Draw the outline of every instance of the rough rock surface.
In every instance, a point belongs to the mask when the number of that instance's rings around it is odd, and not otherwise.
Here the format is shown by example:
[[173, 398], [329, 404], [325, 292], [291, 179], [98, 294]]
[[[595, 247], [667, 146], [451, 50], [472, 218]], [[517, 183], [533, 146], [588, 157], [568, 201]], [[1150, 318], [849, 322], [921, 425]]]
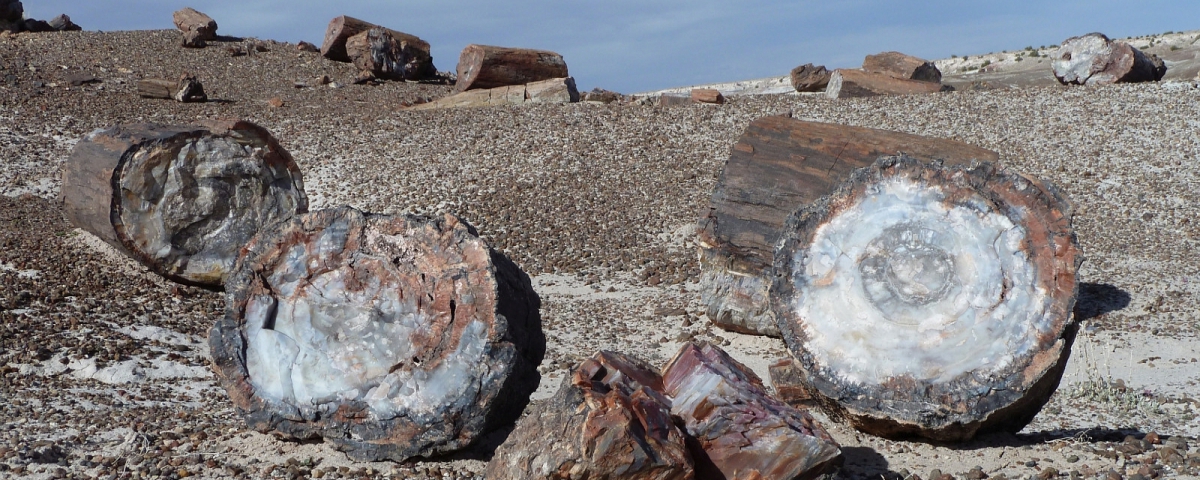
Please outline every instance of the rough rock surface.
[[345, 49], [353, 64], [364, 72], [368, 72], [375, 78], [404, 80], [406, 76], [416, 78], [416, 71], [408, 72], [405, 67], [409, 62], [412, 53], [405, 51], [401, 41], [392, 36], [386, 29], [375, 27], [359, 33], [347, 39]]
[[263, 226], [308, 210], [299, 166], [267, 130], [247, 121], [224, 120], [181, 126], [150, 124], [121, 125], [92, 132], [77, 143], [63, 170], [63, 207], [70, 221], [121, 250], [159, 274], [179, 283], [219, 289], [232, 269], [242, 247]]
[[191, 48], [198, 48], [206, 46], [207, 41], [216, 39], [217, 25], [216, 21], [207, 15], [189, 7], [176, 11], [173, 15], [173, 21], [175, 25], [183, 34], [183, 46]]
[[955, 141], [866, 128], [805, 121], [782, 117], [765, 117], [751, 122], [734, 145], [713, 189], [708, 212], [700, 221], [699, 248], [701, 294], [708, 318], [724, 329], [744, 333], [779, 336], [779, 330], [767, 298], [767, 290], [771, 280], [774, 249], [784, 223], [791, 213], [831, 192], [857, 168], [870, 165], [880, 156], [903, 151], [917, 158], [967, 164], [971, 160], [995, 161], [1000, 158], [996, 152]]
[[864, 71], [883, 74], [897, 78], [922, 81], [940, 84], [942, 76], [941, 71], [931, 62], [920, 58], [894, 51], [890, 51], [877, 54], [867, 55], [862, 65]]
[[299, 439], [323, 437], [355, 459], [400, 461], [457, 451], [520, 415], [539, 379], [536, 367], [545, 352], [536, 296], [522, 271], [479, 239], [473, 228], [450, 214], [439, 218], [365, 214], [348, 206], [306, 214], [268, 227], [250, 242], [227, 284], [227, 313], [211, 330], [209, 340], [216, 376], [251, 428]]
[[725, 104], [725, 97], [717, 89], [693, 89], [690, 94], [691, 101], [695, 103], [712, 104]]
[[1056, 187], [986, 163], [948, 168], [902, 156], [880, 158], [873, 166], [856, 171], [838, 190], [790, 216], [775, 253], [771, 306], [788, 347], [802, 366], [808, 390], [830, 414], [846, 418], [858, 429], [885, 437], [917, 435], [936, 440], [960, 441], [988, 431], [1017, 431], [1028, 424], [1057, 387], [1074, 337], [1073, 310], [1078, 289], [1077, 271], [1082, 260], [1071, 224], [1073, 207]]
[[832, 74], [823, 66], [814, 66], [811, 62], [791, 69], [790, 76], [791, 83], [797, 92], [818, 92], [823, 91], [827, 86]]
[[1100, 33], [1090, 34], [1069, 38], [1062, 43], [1051, 65], [1054, 75], [1062, 84], [1095, 85], [1118, 83], [1130, 83], [1160, 80], [1166, 72], [1166, 65], [1156, 57], [1152, 58], [1141, 51], [1124, 42], [1115, 41]]
[[[807, 412], [799, 410], [769, 396], [759, 378], [749, 369], [729, 356], [726, 352], [710, 344], [686, 343], [662, 371], [665, 391], [672, 399], [672, 413], [683, 419], [687, 432], [695, 438], [693, 453], [697, 458], [697, 478], [725, 478], [731, 480], [783, 479], [812, 479], [843, 461], [838, 443]], [[706, 470], [714, 467], [720, 474]]]
[[79, 31], [83, 28], [73, 22], [67, 14], [60, 14], [52, 19], [48, 22], [51, 27], [58, 31]]
[[947, 87], [931, 82], [899, 78], [887, 74], [870, 72], [854, 69], [838, 69], [833, 72], [825, 90], [826, 96], [831, 99], [856, 98], [886, 95], [897, 95], [926, 94], [944, 91]]
[[[389, 55], [391, 61], [397, 62], [401, 59], [398, 52], [403, 52], [403, 78], [413, 80], [431, 77], [437, 73], [433, 64], [429, 43], [414, 35], [382, 27], [356, 18], [342, 15], [334, 18], [328, 24], [320, 51], [324, 58], [341, 62], [353, 62], [357, 65], [369, 59], [361, 57], [367, 52], [361, 45], [369, 45], [378, 50], [378, 57], [368, 60], [377, 64], [387, 63]], [[360, 53], [358, 60], [353, 59], [347, 44], [350, 39], [372, 29], [379, 29], [387, 32], [387, 36], [377, 33], [373, 35], [374, 40], [368, 42], [366, 38], [358, 40]], [[392, 71], [401, 72], [398, 68], [392, 67]]]
[[561, 104], [579, 102], [580, 96], [573, 78], [568, 77], [547, 80], [521, 85], [464, 91], [429, 102], [411, 106], [409, 110], [426, 110], [446, 108], [475, 107], [533, 104]]
[[471, 44], [462, 49], [456, 69], [457, 76], [455, 90], [460, 92], [475, 89], [488, 89], [507, 86], [513, 86], [560, 78], [569, 77], [568, 67], [562, 55], [552, 51]]
[[194, 76], [185, 73], [176, 81], [161, 79], [142, 79], [137, 82], [138, 95], [147, 98], [172, 99], [181, 103], [203, 102], [207, 101], [207, 95], [201, 82]]
[[524, 480], [569, 478], [647, 480], [684, 480], [693, 478], [693, 463], [687, 448], [684, 435], [671, 419], [670, 400], [662, 394], [662, 378], [652, 367], [637, 359], [613, 352], [601, 351], [575, 368], [563, 381], [554, 397], [534, 407], [520, 422], [492, 457], [485, 474], [489, 480]]
[[24, 16], [23, 3], [19, 0], [0, 0], [0, 32], [6, 31], [13, 32], [17, 32], [21, 30], [23, 26]]

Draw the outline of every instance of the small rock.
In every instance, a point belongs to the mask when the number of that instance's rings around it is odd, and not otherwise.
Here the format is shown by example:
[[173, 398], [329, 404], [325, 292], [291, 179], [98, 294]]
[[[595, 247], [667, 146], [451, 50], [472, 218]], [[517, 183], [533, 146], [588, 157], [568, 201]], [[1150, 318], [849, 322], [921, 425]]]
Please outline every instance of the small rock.
[[1040, 480], [1047, 480], [1058, 477], [1059, 473], [1054, 467], [1046, 467], [1037, 474], [1037, 478]]
[[[797, 92], [819, 92], [824, 90], [827, 86], [832, 73], [828, 71], [825, 66], [814, 66], [811, 62], [792, 69], [790, 73], [790, 78], [792, 85]], [[791, 113], [789, 109], [787, 117], [791, 117]]]
[[268, 105], [274, 108], [279, 108], [285, 105], [284, 101], [278, 97], [273, 97], [267, 101]]
[[93, 75], [85, 73], [78, 73], [76, 74], [68, 75], [65, 80], [73, 86], [79, 86], [90, 83], [98, 83], [102, 81]]
[[79, 31], [83, 29], [78, 25], [73, 23], [68, 15], [64, 14], [60, 14], [52, 19], [48, 22], [49, 26], [55, 30], [60, 31]]
[[692, 89], [690, 95], [691, 101], [696, 103], [713, 104], [725, 104], [725, 97], [716, 89]]
[[1080, 457], [1077, 455], [1072, 454], [1066, 457], [1066, 461], [1069, 463], [1075, 463], [1079, 461]]
[[305, 52], [319, 52], [319, 48], [313, 44], [309, 42], [305, 41], [300, 41], [297, 45], [297, 50]]
[[966, 475], [967, 480], [982, 480], [988, 478], [988, 476], [983, 470], [981, 466], [974, 466]]

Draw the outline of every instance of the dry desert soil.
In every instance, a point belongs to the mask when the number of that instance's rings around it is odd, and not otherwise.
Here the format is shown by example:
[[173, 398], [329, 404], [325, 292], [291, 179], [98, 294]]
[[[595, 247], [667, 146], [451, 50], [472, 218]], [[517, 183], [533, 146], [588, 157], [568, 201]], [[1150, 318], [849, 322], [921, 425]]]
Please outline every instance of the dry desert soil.
[[[816, 94], [731, 95], [728, 104], [673, 106], [574, 104], [410, 112], [400, 106], [446, 95], [449, 85], [392, 82], [354, 86], [352, 65], [326, 61], [289, 43], [227, 38], [204, 49], [180, 49], [178, 31], [67, 32], [0, 36], [0, 478], [477, 478], [503, 432], [454, 457], [405, 463], [354, 463], [325, 443], [289, 443], [247, 429], [208, 369], [206, 333], [225, 308], [221, 295], [164, 281], [65, 221], [59, 202], [60, 170], [78, 139], [96, 129], [129, 122], [187, 123], [202, 118], [239, 116], [268, 128], [301, 164], [313, 209], [349, 204], [373, 212], [455, 213], [475, 225], [485, 239], [528, 271], [540, 296], [548, 349], [534, 403], [551, 396], [569, 367], [601, 348], [629, 353], [660, 365], [690, 338], [716, 342], [765, 378], [767, 365], [787, 354], [781, 340], [722, 332], [705, 319], [698, 295], [695, 226], [737, 135], [755, 118], [785, 112], [802, 119], [872, 127], [959, 140], [998, 151], [1004, 165], [1060, 185], [1077, 205], [1074, 222], [1085, 260], [1076, 319], [1081, 326], [1062, 385], [1034, 422], [1018, 434], [991, 434], [963, 444], [892, 441], [861, 434], [817, 414], [842, 446], [846, 459], [840, 478], [894, 478], [948, 474], [956, 478], [1109, 478], [1194, 477], [1200, 474], [1200, 366], [1196, 349], [1200, 320], [1200, 93], [1191, 77], [1149, 84], [1067, 88], [1047, 83], [916, 96], [833, 101]], [[134, 83], [144, 77], [174, 78], [186, 70], [200, 77], [212, 102], [193, 104], [139, 98]], [[297, 88], [324, 74], [342, 85]], [[227, 46], [252, 46], [248, 55], [230, 56]], [[94, 76], [99, 82], [71, 85], [79, 75]], [[451, 60], [434, 59], [446, 71]]]

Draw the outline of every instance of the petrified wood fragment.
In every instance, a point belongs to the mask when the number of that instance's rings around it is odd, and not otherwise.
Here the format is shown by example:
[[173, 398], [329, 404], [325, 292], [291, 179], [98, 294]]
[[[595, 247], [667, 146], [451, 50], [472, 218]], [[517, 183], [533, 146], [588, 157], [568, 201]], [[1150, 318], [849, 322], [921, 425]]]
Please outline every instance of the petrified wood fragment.
[[1018, 431], [1030, 421], [1057, 387], [1075, 334], [1071, 314], [1077, 291], [1077, 271], [1081, 258], [1071, 226], [1072, 206], [1054, 186], [986, 163], [948, 167], [903, 156], [882, 157], [869, 168], [860, 169], [832, 194], [795, 212], [786, 223], [774, 260], [775, 277], [770, 292], [771, 305], [789, 349], [803, 368], [807, 391], [832, 415], [846, 418], [859, 430], [886, 437], [920, 436], [943, 441], [960, 441], [986, 431]]
[[[725, 478], [731, 480], [785, 479], [803, 479], [814, 478], [842, 460], [840, 447], [810, 415], [769, 396], [758, 377], [750, 370], [713, 345], [687, 343], [663, 369], [664, 390], [672, 399], [672, 413], [684, 421], [687, 432], [696, 439], [693, 454], [696, 458], [697, 478]], [[714, 475], [703, 468], [719, 469], [720, 475]]]
[[386, 28], [374, 27], [350, 37], [346, 42], [346, 51], [353, 64], [364, 72], [368, 72], [376, 78], [399, 80], [418, 80], [427, 76], [425, 52], [420, 46], [396, 37]]
[[147, 98], [173, 99], [177, 101], [187, 103], [207, 101], [207, 96], [201, 83], [196, 77], [184, 73], [178, 81], [152, 78], [139, 80], [137, 84], [137, 91], [140, 96]]
[[555, 103], [566, 103], [579, 102], [580, 96], [573, 78], [568, 77], [548, 80], [527, 84], [461, 92], [429, 102], [409, 107], [413, 110], [424, 110], [446, 108]]
[[168, 279], [181, 283], [219, 289], [233, 266], [241, 248], [263, 226], [308, 210], [300, 171], [294, 160], [265, 129], [244, 120], [207, 121], [193, 126], [169, 126], [149, 124], [122, 125], [92, 132], [77, 143], [63, 170], [62, 200], [67, 218], [77, 226], [97, 236]]
[[217, 23], [211, 17], [192, 8], [188, 7], [173, 13], [173, 21], [175, 25], [183, 34], [183, 46], [191, 48], [200, 48], [206, 46], [206, 41], [216, 40]]
[[827, 70], [825, 66], [814, 66], [811, 62], [792, 69], [790, 75], [791, 85], [799, 92], [817, 92], [822, 91], [826, 88], [832, 74]]
[[939, 69], [931, 62], [920, 58], [894, 51], [890, 51], [866, 56], [862, 66], [863, 71], [883, 74], [897, 78], [922, 81], [940, 84], [942, 75]]
[[671, 419], [670, 402], [662, 393], [662, 379], [656, 371], [642, 362], [618, 353], [601, 351], [577, 367], [564, 380], [555, 396], [533, 408], [517, 425], [515, 429], [498, 449], [487, 467], [485, 477], [491, 480], [545, 480], [569, 478], [647, 480], [688, 480], [693, 478], [693, 465], [683, 434]]
[[[320, 50], [323, 57], [331, 60], [343, 62], [352, 62], [351, 57], [347, 49], [347, 43], [350, 38], [374, 28], [382, 27], [348, 16], [338, 16], [331, 20], [327, 27], [323, 43]], [[384, 29], [395, 41], [399, 42], [402, 51], [406, 52], [407, 58], [404, 64], [407, 79], [420, 79], [427, 78], [436, 74], [430, 53], [430, 45], [425, 41], [414, 35], [389, 29]]]
[[227, 314], [211, 330], [209, 340], [217, 378], [251, 428], [298, 439], [323, 437], [356, 460], [402, 460], [451, 452], [468, 446], [484, 434], [513, 420], [520, 414], [540, 380], [536, 368], [544, 353], [537, 298], [527, 276], [509, 260], [488, 247], [470, 226], [450, 214], [438, 218], [365, 214], [348, 206], [301, 215], [266, 228], [246, 245], [235, 272], [226, 283]]
[[1166, 66], [1126, 43], [1112, 40], [1100, 33], [1091, 33], [1086, 35], [1069, 38], [1062, 43], [1051, 65], [1055, 77], [1063, 84], [1089, 85], [1154, 81], [1160, 80], [1166, 71]]
[[945, 87], [937, 83], [899, 78], [880, 73], [875, 73], [852, 69], [837, 69], [832, 74], [825, 91], [827, 97], [832, 99], [845, 98], [854, 98], [887, 95], [929, 94], [942, 91]]
[[715, 89], [699, 88], [697, 89], [692, 89], [690, 93], [690, 98], [693, 103], [714, 104], [725, 104], [725, 99], [721, 92]]
[[61, 14], [49, 20], [48, 24], [57, 31], [81, 31], [83, 28], [73, 22], [67, 14]]
[[484, 89], [525, 84], [569, 76], [566, 62], [560, 54], [550, 51], [471, 44], [462, 49], [457, 67], [456, 90], [460, 92], [473, 89]]
[[0, 32], [19, 32], [22, 28], [24, 20], [24, 15], [23, 4], [18, 0], [0, 0]]
[[745, 333], [779, 336], [779, 332], [767, 300], [774, 247], [783, 223], [792, 212], [830, 192], [856, 168], [870, 165], [880, 156], [904, 152], [917, 158], [928, 160], [940, 159], [948, 163], [966, 163], [972, 160], [998, 161], [996, 152], [954, 141], [873, 129], [804, 121], [781, 117], [764, 117], [751, 123], [736, 143], [713, 191], [708, 215], [700, 221], [702, 227], [699, 233], [702, 294], [709, 318], [722, 328]]

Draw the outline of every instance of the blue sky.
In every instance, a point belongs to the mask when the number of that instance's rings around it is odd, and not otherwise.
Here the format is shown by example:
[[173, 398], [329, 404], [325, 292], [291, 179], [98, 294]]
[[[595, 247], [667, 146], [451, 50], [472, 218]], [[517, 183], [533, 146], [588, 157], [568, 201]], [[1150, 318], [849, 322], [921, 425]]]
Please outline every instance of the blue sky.
[[290, 0], [24, 0], [26, 16], [45, 20], [64, 12], [86, 30], [172, 29], [171, 12], [187, 5], [207, 13], [219, 23], [219, 34], [294, 42], [305, 40], [320, 45], [327, 21], [340, 14], [349, 15], [421, 37], [431, 43], [436, 67], [452, 72], [462, 48], [471, 43], [546, 49], [562, 53], [581, 91], [597, 87], [628, 93], [680, 86], [785, 75], [792, 67], [809, 62], [834, 67], [858, 67], [866, 54], [896, 50], [930, 59], [1055, 44], [1070, 36], [1099, 31], [1114, 37], [1200, 29], [1200, 0], [1178, 0], [925, 1], [877, 0], [772, 1], [764, 0], [616, 0], [605, 2], [530, 0], [515, 2], [478, 0], [340, 1]]

